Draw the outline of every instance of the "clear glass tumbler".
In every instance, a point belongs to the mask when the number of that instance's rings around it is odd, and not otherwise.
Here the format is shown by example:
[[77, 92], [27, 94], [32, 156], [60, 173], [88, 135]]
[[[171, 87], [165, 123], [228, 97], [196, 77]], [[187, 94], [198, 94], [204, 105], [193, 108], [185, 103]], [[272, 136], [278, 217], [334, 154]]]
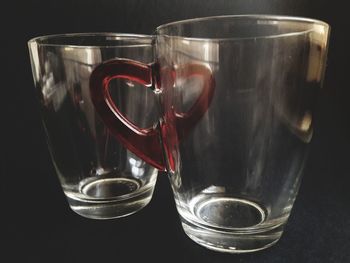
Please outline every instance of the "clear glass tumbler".
[[[69, 204], [73, 211], [85, 217], [96, 219], [104, 219], [121, 217], [134, 213], [144, 207], [150, 202], [156, 181], [158, 170], [144, 161], [124, 147], [103, 122], [96, 112], [91, 97], [89, 86], [91, 73], [99, 64], [115, 58], [132, 59], [145, 63], [150, 63], [154, 61], [154, 49], [152, 36], [105, 33], [82, 33], [80, 34], [52, 35], [35, 38], [28, 42], [35, 85], [37, 92], [48, 143], [54, 166]], [[141, 127], [147, 127], [158, 120], [153, 93], [138, 83], [121, 77], [109, 81], [110, 98], [128, 118]]]
[[[175, 75], [164, 71], [160, 76], [162, 94], [163, 124], [168, 135], [163, 137], [168, 163], [168, 172], [184, 231], [194, 241], [210, 249], [235, 253], [256, 251], [270, 246], [278, 241], [289, 216], [298, 191], [309, 144], [313, 133], [313, 111], [325, 70], [329, 26], [323, 22], [305, 18], [253, 15], [202, 18], [171, 23], [157, 28], [157, 62], [160, 68], [173, 68]], [[184, 137], [181, 129], [174, 129], [176, 122], [174, 114], [190, 106], [199, 90], [201, 79], [184, 80], [180, 77], [187, 74], [181, 65], [189, 63], [205, 65], [211, 70], [215, 88], [206, 113], [191, 131]], [[166, 84], [175, 76], [174, 87]]]

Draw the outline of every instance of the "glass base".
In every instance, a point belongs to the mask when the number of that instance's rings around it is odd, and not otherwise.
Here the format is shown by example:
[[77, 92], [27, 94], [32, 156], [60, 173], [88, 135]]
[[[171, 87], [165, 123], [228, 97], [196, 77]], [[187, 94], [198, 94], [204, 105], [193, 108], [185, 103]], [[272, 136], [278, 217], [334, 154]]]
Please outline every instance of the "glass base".
[[202, 228], [187, 222], [182, 218], [182, 225], [186, 235], [190, 237], [193, 241], [200, 245], [212, 250], [220, 252], [233, 253], [246, 253], [253, 252], [265, 249], [275, 244], [280, 238], [282, 234], [282, 230], [276, 230], [259, 233], [249, 234], [236, 234], [233, 232], [218, 232], [211, 230], [207, 228]]
[[236, 253], [244, 253], [258, 251], [269, 247], [276, 243], [280, 238], [283, 232], [283, 227], [286, 220], [271, 221], [267, 220], [267, 210], [252, 201], [236, 198], [210, 194], [212, 195], [199, 195], [190, 201], [190, 212], [182, 209], [178, 206], [183, 228], [186, 234], [195, 242], [209, 249], [221, 252]]
[[151, 183], [146, 186], [140, 187], [140, 184], [135, 180], [123, 178], [115, 178], [113, 179], [104, 179], [102, 180], [89, 182], [83, 185], [79, 193], [69, 192], [65, 192], [69, 204], [72, 210], [81, 216], [92, 219], [110, 219], [124, 217], [135, 213], [145, 207], [151, 200], [153, 194], [155, 183]]

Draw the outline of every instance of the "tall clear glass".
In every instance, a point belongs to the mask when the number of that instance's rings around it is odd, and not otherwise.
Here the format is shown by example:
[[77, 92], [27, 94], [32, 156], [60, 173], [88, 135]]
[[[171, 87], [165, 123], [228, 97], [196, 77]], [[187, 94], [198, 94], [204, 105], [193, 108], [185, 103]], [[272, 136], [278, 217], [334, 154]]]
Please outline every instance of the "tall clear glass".
[[[183, 228], [187, 235], [197, 243], [213, 250], [236, 253], [256, 251], [270, 246], [279, 240], [292, 209], [299, 187], [310, 141], [313, 133], [313, 114], [318, 92], [321, 86], [325, 68], [329, 27], [326, 23], [310, 19], [272, 16], [226, 16], [195, 19], [171, 23], [157, 28], [157, 61], [160, 68], [172, 68], [176, 73], [171, 75], [164, 71], [160, 78], [162, 93], [163, 125], [168, 128], [167, 135], [163, 137], [167, 155], [169, 176]], [[182, 130], [171, 129], [177, 123], [173, 113], [189, 107], [198, 92], [201, 80], [197, 79], [183, 81], [180, 76], [186, 73], [181, 65], [190, 63], [205, 65], [211, 72], [215, 87], [206, 113], [186, 137], [182, 137]], [[172, 87], [165, 85], [175, 76], [176, 85]]]
[[[134, 59], [146, 64], [154, 61], [153, 53], [154, 49], [152, 36], [105, 33], [82, 33], [74, 34], [45, 36], [32, 39], [28, 42], [32, 66], [33, 75], [51, 156], [63, 189], [72, 210], [85, 217], [96, 219], [104, 219], [120, 217], [134, 213], [144, 207], [150, 202], [156, 181], [157, 169], [148, 164], [123, 146], [107, 127], [96, 112], [92, 101], [89, 87], [91, 74], [97, 66], [106, 61], [113, 59]], [[152, 92], [133, 80], [120, 77], [109, 81], [110, 99], [117, 104], [120, 110], [138, 126], [146, 128], [158, 120], [154, 97]]]

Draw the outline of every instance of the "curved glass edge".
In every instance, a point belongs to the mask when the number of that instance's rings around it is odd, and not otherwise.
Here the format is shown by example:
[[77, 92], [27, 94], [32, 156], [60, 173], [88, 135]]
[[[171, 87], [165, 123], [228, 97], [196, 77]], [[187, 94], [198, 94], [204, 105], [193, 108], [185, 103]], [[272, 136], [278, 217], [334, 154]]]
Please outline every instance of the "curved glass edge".
[[[315, 19], [304, 17], [293, 16], [277, 15], [270, 15], [248, 14], [242, 15], [232, 15], [212, 16], [197, 18], [187, 19], [179, 21], [175, 21], [158, 26], [155, 31], [155, 35], [165, 37], [196, 41], [223, 41], [240, 40], [253, 39], [276, 38], [292, 36], [303, 34], [316, 31], [324, 33], [324, 35], [328, 37], [330, 29], [330, 25], [323, 21]], [[313, 26], [306, 30], [270, 35], [254, 37], [229, 37], [221, 38], [189, 37], [178, 35], [171, 35], [160, 32], [165, 30], [170, 27], [193, 23], [197, 22], [214, 20], [223, 19], [251, 19], [271, 21], [282, 22], [298, 22], [306, 24], [312, 24]]]
[[[77, 33], [55, 34], [38, 36], [33, 38], [29, 39], [27, 43], [29, 46], [34, 43], [41, 46], [63, 47], [80, 48], [98, 48], [129, 47], [127, 46], [134, 47], [138, 47], [154, 45], [153, 44], [155, 36], [151, 35], [139, 34], [119, 33], [107, 32], [88, 32], [86, 33]], [[114, 37], [110, 40], [124, 40], [135, 41], [135, 44], [130, 44], [102, 45], [104, 44], [98, 45], [91, 45], [71, 44], [67, 44], [61, 43], [63, 44], [51, 43], [44, 43], [44, 41], [49, 41], [55, 39], [61, 38], [63, 39], [76, 38], [76, 37], [80, 38], [87, 37]]]

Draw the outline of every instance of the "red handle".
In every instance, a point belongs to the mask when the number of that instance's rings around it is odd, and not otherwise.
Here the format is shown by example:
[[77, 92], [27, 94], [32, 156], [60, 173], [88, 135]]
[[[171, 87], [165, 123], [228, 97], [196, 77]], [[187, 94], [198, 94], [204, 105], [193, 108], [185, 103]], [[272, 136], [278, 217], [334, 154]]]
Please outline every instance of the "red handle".
[[106, 62], [95, 68], [90, 77], [90, 88], [91, 98], [96, 110], [113, 135], [128, 149], [150, 164], [161, 170], [165, 170], [165, 168], [159, 134], [159, 130], [153, 128], [143, 129], [136, 126], [126, 118], [122, 114], [113, 102], [109, 92], [109, 82], [113, 79], [121, 78], [131, 80], [139, 83], [147, 87], [151, 87], [152, 83], [152, 74], [150, 66], [133, 61], [120, 59]]
[[184, 79], [195, 76], [202, 77], [203, 79], [203, 85], [201, 93], [195, 102], [192, 106], [187, 112], [183, 113], [179, 113], [175, 112], [176, 122], [177, 135], [180, 140], [186, 136], [194, 127], [201, 118], [206, 112], [209, 107], [213, 97], [214, 93], [215, 82], [210, 68], [202, 64], [196, 64], [193, 63], [189, 64], [185, 64], [178, 67], [177, 74], [174, 78], [184, 78]]
[[[111, 132], [125, 147], [145, 161], [162, 171], [166, 170], [160, 138], [160, 130], [157, 128], [150, 128], [144, 129], [137, 126], [128, 120], [119, 110], [114, 103], [109, 92], [109, 83], [112, 79], [121, 78], [131, 80], [150, 88], [152, 87], [152, 67], [135, 61], [123, 59], [116, 59], [103, 63], [95, 68], [90, 77], [90, 88], [91, 98], [97, 112]], [[214, 81], [210, 69], [204, 65], [196, 64], [185, 64], [179, 72], [184, 72], [185, 76], [175, 76], [186, 78], [197, 75], [204, 77], [204, 86], [200, 95], [189, 111], [185, 113], [175, 113], [176, 123], [176, 127], [179, 139], [183, 138], [196, 124], [208, 109], [214, 92]], [[169, 160], [172, 167], [172, 160]]]

